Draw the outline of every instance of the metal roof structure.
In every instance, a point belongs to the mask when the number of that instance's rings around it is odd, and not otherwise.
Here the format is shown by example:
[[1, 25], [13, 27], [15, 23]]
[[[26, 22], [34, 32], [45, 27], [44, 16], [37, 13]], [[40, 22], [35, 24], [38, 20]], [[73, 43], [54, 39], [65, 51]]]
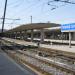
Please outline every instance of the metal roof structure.
[[50, 23], [31, 23], [33, 24], [28, 24], [22, 25], [20, 26], [7, 31], [8, 32], [14, 32], [27, 30], [37, 29], [41, 29], [46, 28], [55, 27], [60, 26], [60, 24]]

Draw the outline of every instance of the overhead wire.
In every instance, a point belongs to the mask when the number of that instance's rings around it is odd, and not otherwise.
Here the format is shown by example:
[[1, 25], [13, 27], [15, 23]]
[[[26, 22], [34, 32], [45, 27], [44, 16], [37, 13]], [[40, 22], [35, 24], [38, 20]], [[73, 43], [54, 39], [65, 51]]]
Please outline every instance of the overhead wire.
[[[48, 1], [48, 5], [53, 6], [55, 6], [50, 10], [54, 10], [63, 6], [67, 6], [66, 5], [71, 3], [72, 4], [70, 0], [64, 0], [66, 1], [58, 0], [54, 0], [52, 1]], [[61, 2], [62, 3], [63, 1], [64, 4], [57, 6], [59, 5], [54, 5], [53, 1], [54, 2]], [[52, 3], [53, 3], [53, 5], [49, 4]], [[74, 3], [73, 2], [73, 4], [74, 4]]]
[[[44, 2], [42, 3], [42, 2], [39, 2], [40, 3], [34, 4], [28, 7], [28, 10], [26, 10], [26, 12], [24, 14], [27, 12], [27, 13], [31, 11], [31, 8], [33, 8], [33, 9], [41, 8], [41, 11], [42, 11], [42, 9], [44, 8], [44, 5], [46, 5], [46, 2]], [[27, 8], [26, 9], [27, 9]]]
[[[8, 18], [7, 18], [6, 23], [7, 21], [7, 20], [11, 20]], [[13, 20], [15, 20], [14, 18]], [[6, 24], [5, 22], [5, 26]], [[18, 5], [19, 5], [19, 4], [18, 3]], [[9, 10], [9, 7], [8, 8]], [[7, 11], [8, 11], [8, 10], [7, 9]], [[9, 22], [10, 22], [11, 21], [9, 21]]]
[[[15, 4], [13, 3], [8, 5], [11, 6], [16, 9], [16, 8], [21, 8], [21, 9], [19, 9], [17, 10], [17, 13], [15, 13], [13, 14], [14, 16], [16, 15], [19, 14], [18, 12], [21, 11], [20, 13], [20, 16], [24, 17], [25, 14], [28, 14], [29, 11], [29, 14], [33, 15], [30, 12], [32, 11], [32, 9], [36, 9], [37, 7], [40, 8], [41, 5], [42, 4], [41, 11], [44, 10], [44, 6], [45, 4], [40, 3], [42, 2], [42, 0], [37, 0], [38, 2], [36, 3], [36, 2], [32, 2], [31, 4], [29, 0], [22, 0], [22, 1], [17, 2], [18, 0], [17, 0]], [[60, 6], [57, 6], [57, 5], [52, 5], [52, 4], [50, 4], [51, 8], [50, 10], [53, 10], [62, 7], [62, 6], [65, 6], [65, 4]], [[24, 1], [27, 1], [30, 5], [26, 7], [22, 5], [24, 5], [23, 3], [24, 3]], [[56, 2], [54, 0], [48, 0], [48, 2]], [[20, 7], [23, 6], [23, 8]], [[31, 8], [33, 8], [31, 9]], [[41, 2], [40, 2], [41, 1]], [[25, 10], [26, 10], [26, 11]], [[24, 12], [25, 11], [25, 12]]]
[[[10, 19], [12, 20], [11, 18], [8, 18], [6, 20], [10, 20]], [[16, 4], [16, 6], [19, 6], [20, 4]], [[12, 4], [15, 9], [15, 6]], [[8, 7], [8, 10], [10, 7]], [[19, 1], [17, 0], [16, 2]], [[12, 13], [12, 15], [14, 14]], [[13, 20], [15, 20], [14, 18]], [[16, 15], [13, 15], [16, 16]], [[21, 1], [21, 2], [23, 2]], [[19, 3], [20, 3], [20, 2]], [[9, 6], [9, 5], [8, 5]], [[15, 10], [14, 10], [15, 11]]]
[[[29, 7], [26, 8], [26, 12], [23, 12], [23, 11], [20, 13], [20, 15], [24, 13], [25, 14], [27, 12], [28, 13], [28, 10], [30, 12], [31, 11], [31, 8], [36, 8], [37, 5], [38, 5], [38, 3], [36, 4], [36, 2], [32, 3]], [[22, 5], [21, 3], [20, 4], [16, 4], [16, 6], [13, 5], [12, 3], [13, 7], [18, 7], [19, 5]], [[39, 5], [38, 7], [40, 6], [40, 4]], [[16, 13], [14, 15], [16, 15]], [[39, 2], [40, 3], [40, 2]], [[25, 9], [24, 9], [25, 10]]]
[[[42, 3], [40, 2], [36, 4], [35, 2], [33, 3], [29, 6], [26, 8], [24, 8], [24, 10], [26, 9], [26, 11], [24, 13], [23, 11], [19, 14], [22, 14], [23, 18], [27, 11], [27, 15], [29, 11], [29, 13], [32, 11], [31, 8], [37, 9], [36, 8], [41, 6]], [[44, 1], [44, 3], [45, 3], [45, 2]], [[44, 5], [44, 4], [43, 3], [43, 5]], [[42, 8], [41, 9], [42, 11]], [[23, 9], [22, 9], [22, 10], [23, 10]]]
[[[17, 3], [14, 4], [12, 3], [12, 7], [11, 8], [13, 8], [13, 10], [17, 10], [17, 11], [14, 11], [14, 13], [13, 12], [11, 12], [13, 16], [14, 15], [14, 16], [17, 16], [19, 14], [18, 12], [22, 13], [19, 11], [20, 10], [20, 8], [23, 8], [24, 6], [23, 5], [24, 5], [24, 2], [25, 0], [20, 0], [19, 2], [18, 0], [16, 1]], [[17, 1], [18, 1], [18, 2]], [[10, 5], [9, 6], [10, 6]], [[9, 7], [10, 8], [10, 7]], [[18, 10], [17, 10], [18, 9]], [[16, 12], [17, 12], [17, 13]]]
[[[21, 14], [19, 15], [24, 16], [25, 14], [28, 14], [28, 12], [30, 13], [30, 11], [32, 11], [32, 8], [36, 8], [36, 6], [38, 5], [38, 3], [36, 4], [36, 2], [33, 3], [29, 5], [28, 7], [21, 9], [22, 12], [21, 12]], [[26, 11], [25, 10], [26, 10]], [[25, 12], [24, 12], [25, 11]]]
[[[75, 2], [73, 2], [69, 0], [64, 0], [66, 1], [60, 0], [58, 0], [58, 1], [71, 4], [75, 4]], [[55, 1], [56, 1], [57, 0], [55, 0]]]
[[[16, 3], [18, 3], [18, 0], [15, 1], [16, 2], [11, 2], [11, 4], [8, 0], [8, 6], [11, 6], [15, 4]], [[14, 1], [14, 0], [13, 0], [13, 1]]]
[[[10, 3], [9, 5], [8, 3], [8, 8], [10, 5], [14, 7], [13, 8], [17, 6], [17, 8], [20, 4], [21, 5], [21, 3], [19, 4]], [[33, 4], [29, 7], [30, 8], [31, 8], [35, 6], [36, 5], [38, 4], [35, 3]], [[19, 1], [17, 0], [15, 3], [17, 3]], [[30, 10], [28, 8], [26, 9]]]

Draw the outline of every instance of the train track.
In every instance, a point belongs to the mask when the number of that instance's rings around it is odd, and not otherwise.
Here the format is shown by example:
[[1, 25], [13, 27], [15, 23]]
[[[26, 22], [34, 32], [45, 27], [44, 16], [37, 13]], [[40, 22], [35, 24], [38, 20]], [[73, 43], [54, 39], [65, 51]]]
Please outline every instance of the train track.
[[[53, 74], [52, 75], [56, 75], [56, 73], [57, 73], [57, 75], [60, 75], [61, 72], [63, 74], [63, 72], [65, 72], [64, 75], [66, 74], [68, 74], [68, 75], [75, 75], [75, 69], [73, 70], [73, 68], [72, 69], [71, 68], [67, 68], [67, 66], [65, 67], [65, 66], [62, 66], [58, 64], [56, 62], [48, 61], [48, 60], [44, 59], [44, 57], [38, 56], [39, 55], [31, 54], [31, 53], [26, 53], [26, 51], [25, 52], [21, 50], [17, 50], [15, 51], [13, 47], [11, 51], [11, 46], [7, 46], [5, 48], [2, 49], [11, 54], [12, 53], [13, 54], [14, 53], [16, 55], [16, 57], [19, 57], [20, 59], [23, 57], [24, 58], [25, 57], [26, 59], [22, 59], [22, 60], [26, 60], [26, 62], [31, 63], [32, 65], [36, 66], [36, 62], [39, 62], [37, 63], [38, 66], [37, 67], [38, 67], [44, 70], [45, 71]], [[18, 48], [15, 48], [15, 49], [18, 49]], [[26, 59], [28, 59], [27, 61]], [[40, 64], [39, 66], [38, 64]], [[59, 73], [60, 70], [60, 73]], [[44, 64], [42, 65], [42, 64]], [[40, 66], [42, 66], [40, 67]], [[55, 72], [57, 72], [55, 73]], [[33, 49], [34, 50], [34, 49]], [[36, 51], [36, 50], [35, 50]], [[32, 60], [31, 59], [32, 59]], [[31, 63], [32, 62], [32, 63]], [[42, 67], [42, 68], [41, 67]], [[49, 70], [48, 69], [49, 69]], [[51, 70], [50, 70], [51, 69]], [[52, 69], [53, 69], [53, 70]]]

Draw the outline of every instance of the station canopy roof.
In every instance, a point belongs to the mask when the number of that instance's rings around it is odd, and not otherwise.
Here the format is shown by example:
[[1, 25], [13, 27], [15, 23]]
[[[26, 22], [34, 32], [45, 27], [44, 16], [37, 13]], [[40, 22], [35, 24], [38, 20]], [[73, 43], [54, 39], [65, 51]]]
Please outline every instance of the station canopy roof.
[[50, 23], [31, 23], [33, 24], [28, 24], [22, 25], [20, 26], [7, 31], [8, 32], [13, 32], [22, 31], [34, 29], [40, 29], [47, 28], [60, 26], [60, 24]]

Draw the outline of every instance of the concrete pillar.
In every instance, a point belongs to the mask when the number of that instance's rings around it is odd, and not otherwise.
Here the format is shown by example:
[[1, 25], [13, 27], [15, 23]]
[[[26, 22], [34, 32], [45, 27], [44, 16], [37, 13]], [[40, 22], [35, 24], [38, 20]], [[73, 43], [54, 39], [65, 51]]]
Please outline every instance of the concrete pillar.
[[15, 39], [17, 39], [17, 32], [13, 32], [15, 33]]
[[33, 33], [33, 28], [31, 31], [31, 41], [33, 41], [33, 36], [34, 38]]
[[23, 35], [23, 39], [26, 40], [27, 40], [27, 30], [25, 30]]
[[20, 31], [20, 39], [22, 39], [22, 31]]
[[22, 38], [24, 41], [24, 30], [22, 34]]
[[40, 41], [42, 44], [44, 41], [44, 34], [45, 36], [44, 31], [42, 28], [40, 32], [41, 33], [40, 38], [41, 38]]
[[15, 32], [13, 32], [13, 36], [14, 34], [13, 38], [15, 39]]
[[25, 40], [26, 35], [26, 31], [22, 31], [21, 34], [21, 39]]
[[22, 31], [21, 35], [21, 39], [24, 40], [24, 31]]
[[18, 32], [18, 37], [20, 40], [20, 32]]

